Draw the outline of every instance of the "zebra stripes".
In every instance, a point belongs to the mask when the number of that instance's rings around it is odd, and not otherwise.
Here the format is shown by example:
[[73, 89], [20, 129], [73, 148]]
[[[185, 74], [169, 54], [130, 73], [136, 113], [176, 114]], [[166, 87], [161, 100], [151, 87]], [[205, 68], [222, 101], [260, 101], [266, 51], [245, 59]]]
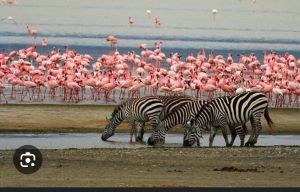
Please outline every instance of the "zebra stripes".
[[[189, 102], [194, 100], [194, 98], [193, 97], [185, 96], [157, 96], [157, 98], [161, 100], [164, 106], [164, 109], [161, 114], [160, 119], [161, 120], [165, 118], [166, 116], [174, 111], [176, 111], [181, 106], [186, 104]], [[131, 141], [132, 139], [133, 133], [135, 133], [136, 142], [137, 141], [143, 141], [143, 137], [145, 126], [145, 122], [138, 122], [134, 125], [136, 125], [131, 131]]]
[[165, 140], [165, 136], [167, 132], [170, 128], [174, 127], [179, 124], [180, 124], [184, 125], [194, 117], [195, 117], [200, 108], [205, 104], [206, 104], [206, 101], [199, 100], [190, 100], [190, 101], [182, 105], [178, 106], [177, 110], [172, 111], [168, 116], [159, 123], [157, 128], [149, 138], [148, 141], [148, 145], [164, 144]]
[[[136, 141], [142, 141], [144, 131], [145, 123], [150, 120], [152, 127], [155, 129], [160, 119], [162, 119], [165, 115], [170, 113], [175, 110], [181, 105], [193, 100], [193, 97], [175, 96], [149, 96], [140, 98], [130, 99], [122, 103], [115, 108], [111, 116], [112, 116], [102, 135], [102, 139], [105, 140], [112, 136], [114, 133], [115, 129], [124, 119], [128, 119], [130, 122], [132, 127], [131, 132], [131, 136], [130, 140], [132, 141], [133, 134], [138, 135], [136, 137]], [[137, 134], [136, 127], [140, 128], [139, 129]]]
[[156, 97], [150, 96], [147, 97], [130, 99], [122, 103], [115, 107], [114, 111], [112, 113], [110, 121], [106, 127], [105, 128], [102, 134], [102, 140], [106, 140], [114, 134], [115, 130], [115, 129], [124, 119], [128, 119], [131, 122], [132, 126], [135, 126], [135, 121], [139, 122], [143, 122], [150, 121], [153, 128], [155, 129], [159, 121], [160, 117], [162, 111], [164, 106], [160, 99]]
[[[209, 146], [212, 146], [213, 140], [215, 136], [217, 128], [221, 128], [227, 147], [233, 144], [233, 140], [229, 144], [226, 131], [228, 127], [233, 133], [235, 129], [239, 134], [244, 134], [242, 130], [242, 125], [243, 125], [250, 120], [252, 128], [252, 132], [246, 146], [254, 146], [261, 130], [261, 117], [263, 113], [269, 126], [271, 127], [273, 123], [269, 115], [268, 110], [268, 99], [264, 94], [253, 91], [249, 92], [243, 93], [235, 96], [223, 97], [217, 98], [213, 100], [205, 106], [201, 108], [197, 115], [188, 123], [187, 130], [188, 134], [184, 142], [187, 145], [193, 145], [197, 140], [195, 138], [200, 129], [206, 127], [211, 126], [210, 136], [209, 141]], [[242, 138], [241, 139], [241, 145], [243, 145]]]

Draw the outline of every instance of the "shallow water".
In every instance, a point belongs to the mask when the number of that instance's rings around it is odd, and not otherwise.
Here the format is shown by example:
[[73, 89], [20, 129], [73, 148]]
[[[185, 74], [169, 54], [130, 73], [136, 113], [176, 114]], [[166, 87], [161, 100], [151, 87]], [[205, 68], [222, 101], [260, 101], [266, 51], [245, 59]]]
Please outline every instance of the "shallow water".
[[[165, 53], [180, 51], [184, 55], [202, 49], [213, 50], [221, 54], [227, 54], [228, 50], [238, 53], [252, 51], [261, 56], [261, 50], [291, 51], [299, 57], [300, 27], [298, 23], [300, 1], [296, 0], [283, 1], [265, 0], [258, 0], [253, 5], [251, 0], [192, 0], [186, 1], [180, 0], [176, 1], [168, 0], [161, 1], [157, 0], [124, 0], [120, 1], [112, 0], [91, 1], [70, 0], [66, 1], [56, 0], [49, 1], [31, 0], [18, 0], [18, 5], [14, 6], [0, 5], [0, 19], [12, 16], [17, 20], [18, 26], [8, 21], [0, 22], [0, 47], [8, 50], [22, 48], [36, 42], [39, 46], [42, 38], [47, 38], [49, 42], [48, 51], [54, 47], [61, 48], [67, 44], [81, 53], [89, 53], [95, 56], [105, 53], [110, 49], [105, 37], [110, 34], [116, 36], [119, 40], [119, 51], [123, 53], [138, 47], [139, 43], [147, 43], [151, 49], [155, 40], [162, 40]], [[38, 30], [38, 36], [35, 40], [27, 34], [26, 23]], [[155, 27], [153, 21], [156, 16], [161, 19], [162, 27]], [[134, 17], [135, 22], [133, 26], [128, 26], [128, 16]], [[220, 11], [214, 20], [211, 11], [214, 7]], [[151, 20], [146, 13], [147, 8], [153, 12]], [[44, 52], [47, 50], [38, 50]]]
[[[23, 145], [33, 145], [41, 149], [59, 149], [76, 148], [80, 149], [93, 148], [142, 148], [151, 147], [146, 144], [134, 143], [130, 143], [129, 140], [130, 136], [126, 133], [117, 133], [112, 137], [105, 142], [100, 139], [101, 135], [96, 133], [65, 133], [63, 134], [0, 134], [0, 150], [15, 149]], [[277, 145], [294, 146], [300, 146], [300, 135], [260, 135], [258, 141], [257, 146], [273, 146]], [[168, 134], [166, 138], [166, 142], [165, 147], [182, 147], [182, 134]], [[214, 141], [214, 146], [224, 146], [225, 144], [223, 137], [221, 135], [217, 135]], [[203, 135], [203, 139], [201, 142], [201, 146], [208, 146], [208, 135]], [[239, 146], [239, 138], [237, 138], [234, 144], [235, 146]], [[144, 139], [146, 139], [151, 135], [146, 133]], [[248, 137], [246, 137], [247, 142]]]

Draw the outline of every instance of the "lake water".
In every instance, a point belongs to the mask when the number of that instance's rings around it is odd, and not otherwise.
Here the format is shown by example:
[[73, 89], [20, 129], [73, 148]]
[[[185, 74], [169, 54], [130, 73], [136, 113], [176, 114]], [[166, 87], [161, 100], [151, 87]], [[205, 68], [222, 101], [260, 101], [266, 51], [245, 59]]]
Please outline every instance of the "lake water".
[[[128, 133], [117, 133], [106, 141], [105, 142], [101, 140], [101, 134], [95, 133], [66, 133], [62, 134], [0, 134], [0, 150], [16, 149], [23, 145], [33, 145], [41, 149], [59, 149], [76, 148], [80, 149], [91, 148], [138, 148], [153, 147], [146, 144], [134, 143], [129, 142], [130, 137]], [[300, 135], [260, 135], [256, 146], [274, 146], [278, 145], [293, 146], [300, 146]], [[182, 147], [183, 138], [182, 134], [168, 134], [166, 138], [166, 143], [163, 147]], [[225, 142], [222, 135], [216, 135], [214, 141], [213, 146], [225, 146]], [[209, 135], [204, 134], [201, 142], [201, 146], [208, 146], [208, 139]], [[234, 145], [238, 147], [240, 142], [239, 138], [236, 138]], [[151, 135], [146, 133], [144, 139], [146, 139]], [[245, 140], [248, 141], [248, 135]]]
[[[299, 23], [300, 13], [300, 1], [296, 0], [257, 0], [254, 5], [251, 0], [178, 0], [124, 0], [120, 1], [114, 0], [91, 0], [87, 1], [73, 0], [53, 0], [49, 1], [39, 0], [17, 0], [18, 4], [14, 6], [0, 4], [0, 18], [11, 16], [17, 20], [18, 26], [8, 21], [0, 21], [0, 48], [9, 50], [23, 48], [37, 42], [40, 46], [41, 38], [47, 38], [49, 42], [48, 51], [54, 47], [59, 48], [68, 45], [81, 53], [88, 53], [96, 57], [109, 51], [110, 47], [105, 38], [108, 34], [115, 35], [119, 40], [119, 52], [126, 53], [130, 50], [138, 51], [138, 44], [147, 43], [151, 49], [155, 40], [163, 41], [163, 50], [167, 55], [171, 52], [179, 52], [184, 56], [190, 53], [196, 53], [203, 48], [208, 52], [213, 51], [217, 54], [222, 54], [226, 56], [229, 51], [233, 52], [236, 59], [238, 53], [249, 53], [254, 52], [261, 57], [261, 50], [275, 50], [282, 54], [287, 50], [300, 57], [300, 27]], [[26, 23], [38, 30], [38, 36], [35, 40], [27, 34]], [[155, 27], [153, 20], [157, 16], [161, 21], [161, 27]], [[132, 26], [127, 25], [129, 15], [136, 21]], [[214, 19], [211, 11], [214, 7], [220, 11]], [[149, 8], [153, 14], [150, 19], [146, 12]]]

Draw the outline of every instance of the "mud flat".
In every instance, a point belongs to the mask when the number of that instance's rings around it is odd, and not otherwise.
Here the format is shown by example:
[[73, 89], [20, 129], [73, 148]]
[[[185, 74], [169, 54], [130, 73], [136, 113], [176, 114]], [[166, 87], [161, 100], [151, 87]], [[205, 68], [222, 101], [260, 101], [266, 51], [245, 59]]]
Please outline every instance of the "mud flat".
[[41, 169], [37, 172], [31, 175], [25, 175], [18, 172], [12, 163], [13, 151], [0, 151], [0, 186], [81, 186], [90, 187], [94, 186], [103, 187], [197, 187], [216, 186], [287, 187], [300, 187], [300, 147], [266, 147], [244, 148], [225, 148], [221, 147], [207, 148], [151, 148], [129, 149], [84, 149], [42, 150], [44, 161]]
[[[8, 105], [0, 105], [0, 132], [5, 133], [40, 133], [63, 132], [101, 132], [107, 123], [106, 121], [106, 117], [110, 117], [114, 107], [113, 105], [82, 105], [40, 104], [10, 104]], [[275, 124], [273, 131], [274, 134], [300, 134], [300, 108], [270, 108], [270, 115]], [[128, 123], [124, 122], [117, 128], [116, 132], [129, 132], [129, 127]], [[272, 132], [267, 126], [265, 120], [263, 120], [263, 133], [268, 134]], [[181, 125], [171, 130], [174, 132], [182, 132]], [[148, 132], [152, 131], [149, 125], [148, 127]]]

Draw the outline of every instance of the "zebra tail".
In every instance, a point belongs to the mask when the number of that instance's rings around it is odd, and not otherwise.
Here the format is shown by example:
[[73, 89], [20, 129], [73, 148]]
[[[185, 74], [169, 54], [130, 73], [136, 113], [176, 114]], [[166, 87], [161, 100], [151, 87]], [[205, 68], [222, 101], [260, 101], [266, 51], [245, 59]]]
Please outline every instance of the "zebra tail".
[[273, 128], [272, 130], [273, 126], [273, 124], [274, 124], [271, 118], [270, 119], [268, 108], [266, 108], [266, 110], [264, 112], [264, 116], [267, 122], [269, 127], [270, 127], [270, 128], [273, 133]]

